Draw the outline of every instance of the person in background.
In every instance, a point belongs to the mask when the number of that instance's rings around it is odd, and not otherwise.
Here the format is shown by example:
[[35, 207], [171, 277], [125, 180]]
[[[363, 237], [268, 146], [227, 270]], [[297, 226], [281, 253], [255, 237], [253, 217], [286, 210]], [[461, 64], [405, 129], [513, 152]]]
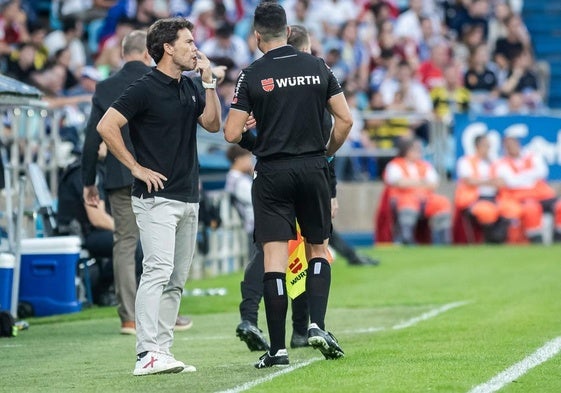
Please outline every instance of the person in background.
[[[492, 161], [489, 155], [490, 147], [489, 140], [485, 134], [477, 136], [474, 140], [475, 151], [473, 155], [462, 156], [457, 163], [457, 183], [454, 202], [457, 210], [460, 214], [467, 215], [469, 221], [482, 229], [483, 240], [488, 243], [503, 243], [507, 238], [507, 232], [508, 220], [520, 219], [519, 214], [520, 210], [514, 205], [504, 200], [500, 204], [496, 197], [498, 187], [502, 185], [502, 181], [496, 177]], [[465, 236], [468, 242], [475, 242], [475, 230]]]
[[435, 193], [438, 183], [438, 176], [433, 166], [422, 159], [422, 144], [417, 138], [401, 139], [398, 144], [398, 156], [387, 164], [384, 175], [384, 181], [389, 188], [389, 196], [391, 205], [395, 215], [394, 222], [394, 241], [405, 244], [415, 244], [415, 230], [420, 220], [424, 219], [428, 220], [433, 244], [451, 244], [451, 203], [446, 197]]
[[493, 108], [499, 95], [498, 86], [498, 80], [496, 74], [489, 66], [489, 52], [486, 44], [481, 44], [471, 49], [468, 63], [468, 67], [464, 75], [464, 87], [470, 91], [472, 99], [470, 104], [471, 108], [477, 111], [482, 111], [489, 108]]
[[6, 0], [0, 6], [0, 56], [9, 55], [12, 51], [14, 45], [20, 44], [29, 40], [29, 33], [27, 27], [27, 15], [21, 7], [21, 4], [19, 0]]
[[30, 43], [24, 43], [19, 45], [18, 49], [13, 51], [7, 61], [7, 66], [6, 75], [27, 84], [33, 83], [30, 79], [33, 72], [37, 70], [34, 63], [35, 56], [37, 51], [34, 45]]
[[81, 20], [70, 17], [63, 20], [63, 25], [62, 30], [55, 30], [50, 32], [45, 38], [44, 43], [51, 59], [62, 49], [68, 48], [69, 53], [69, 57], [66, 65], [71, 72], [78, 73], [81, 67], [85, 66], [87, 62], [86, 49], [85, 43], [81, 40], [84, 30], [83, 22]]
[[[58, 203], [57, 220], [59, 234], [70, 234], [80, 236], [83, 240], [83, 246], [96, 261], [95, 279], [92, 279], [92, 291], [94, 304], [109, 306], [115, 304], [113, 281], [112, 256], [112, 249], [114, 225], [114, 221], [109, 210], [109, 205], [106, 194], [102, 193], [96, 206], [85, 204], [82, 198], [81, 161], [79, 157], [62, 172], [58, 187]], [[102, 190], [105, 180], [105, 168], [103, 161], [107, 153], [106, 145], [100, 143], [98, 153], [99, 159], [94, 167], [95, 173], [95, 180]]]
[[531, 54], [527, 51], [523, 50], [514, 57], [511, 63], [512, 65], [505, 82], [500, 87], [500, 91], [502, 95], [508, 98], [512, 95], [518, 93], [522, 95], [523, 101], [528, 107], [534, 109], [539, 107], [542, 102], [542, 97], [539, 91], [537, 75], [535, 73], [532, 68], [533, 63]]
[[450, 63], [443, 70], [443, 85], [435, 87], [429, 92], [433, 102], [433, 109], [436, 116], [447, 124], [452, 122], [454, 114], [461, 113], [467, 113], [470, 102], [470, 91], [462, 85], [461, 73], [457, 63]]
[[[426, 119], [420, 116], [427, 116], [431, 114], [432, 108], [432, 102], [428, 91], [423, 85], [415, 79], [410, 63], [403, 60], [398, 63], [396, 74], [394, 78], [386, 78], [380, 86], [379, 92], [381, 96], [384, 107], [390, 110], [400, 112], [414, 112], [415, 116], [413, 120], [406, 120], [409, 127], [415, 131], [415, 135], [421, 138], [424, 142], [428, 142], [428, 125]], [[397, 127], [402, 126], [401, 116], [395, 116], [397, 119]], [[396, 120], [392, 118], [392, 122]]]
[[214, 37], [207, 39], [201, 47], [203, 52], [208, 54], [209, 58], [214, 61], [215, 59], [222, 58], [228, 58], [232, 60], [234, 64], [234, 69], [239, 70], [250, 63], [250, 54], [246, 42], [241, 38], [234, 34], [234, 25], [228, 22], [221, 22], [216, 28]]
[[499, 189], [498, 197], [516, 201], [521, 204], [523, 214], [521, 220], [522, 228], [527, 239], [532, 243], [543, 243], [543, 212], [548, 212], [554, 216], [554, 232], [553, 237], [556, 242], [561, 241], [561, 204], [553, 188], [547, 184], [548, 168], [541, 156], [529, 151], [523, 151], [517, 136], [508, 134], [503, 138], [504, 156], [498, 160], [495, 166], [496, 176], [502, 181], [502, 185]]

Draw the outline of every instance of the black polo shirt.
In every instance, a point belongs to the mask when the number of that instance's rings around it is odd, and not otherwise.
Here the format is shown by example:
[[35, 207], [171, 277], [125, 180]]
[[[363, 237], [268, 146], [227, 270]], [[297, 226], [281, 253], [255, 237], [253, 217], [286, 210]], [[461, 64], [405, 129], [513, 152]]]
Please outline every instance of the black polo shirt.
[[199, 201], [199, 170], [196, 139], [197, 119], [203, 112], [205, 101], [203, 94], [189, 77], [182, 76], [180, 82], [154, 68], [153, 70], [130, 85], [121, 96], [111, 105], [128, 120], [131, 139], [139, 164], [164, 175], [168, 180], [164, 182], [164, 189], [148, 194], [145, 182], [135, 179], [131, 195], [139, 197], [159, 196], [180, 201], [194, 203]]
[[331, 97], [342, 92], [339, 82], [322, 59], [296, 50], [288, 45], [271, 50], [240, 73], [236, 86], [231, 108], [253, 113], [258, 125], [257, 139], [253, 153], [260, 159], [271, 159], [307, 155], [321, 155], [325, 153], [330, 131], [322, 126], [327, 102]]
[[467, 89], [471, 91], [491, 91], [497, 87], [497, 78], [495, 74], [487, 68], [482, 72], [480, 73], [473, 69], [469, 69], [466, 73], [464, 77], [464, 84]]

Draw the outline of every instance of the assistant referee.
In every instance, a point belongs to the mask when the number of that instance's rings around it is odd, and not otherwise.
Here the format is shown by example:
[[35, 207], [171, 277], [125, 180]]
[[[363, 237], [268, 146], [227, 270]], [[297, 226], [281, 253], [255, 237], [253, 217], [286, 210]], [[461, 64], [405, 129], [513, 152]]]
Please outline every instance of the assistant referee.
[[[328, 162], [345, 140], [352, 126], [352, 117], [338, 81], [322, 59], [298, 51], [286, 43], [289, 32], [284, 9], [278, 3], [264, 2], [256, 8], [254, 16], [254, 32], [258, 47], [265, 55], [240, 72], [230, 111], [224, 127], [227, 142], [237, 143], [251, 135], [244, 133], [244, 124], [252, 112], [259, 127], [253, 152], [257, 158], [252, 194], [255, 219], [255, 241], [263, 244], [265, 269], [263, 280], [266, 315], [271, 343], [270, 349], [254, 366], [260, 368], [289, 364], [285, 341], [285, 323], [288, 302], [285, 279], [288, 257], [288, 240], [296, 238], [296, 219], [300, 225], [302, 234], [311, 246], [306, 287], [309, 298], [310, 320], [308, 331], [308, 343], [321, 351], [328, 360], [341, 357], [345, 354], [331, 333], [325, 331], [325, 318], [331, 279], [330, 265], [327, 261], [327, 245], [331, 230], [330, 196]], [[326, 107], [334, 117], [334, 126], [330, 133], [321, 126]]]

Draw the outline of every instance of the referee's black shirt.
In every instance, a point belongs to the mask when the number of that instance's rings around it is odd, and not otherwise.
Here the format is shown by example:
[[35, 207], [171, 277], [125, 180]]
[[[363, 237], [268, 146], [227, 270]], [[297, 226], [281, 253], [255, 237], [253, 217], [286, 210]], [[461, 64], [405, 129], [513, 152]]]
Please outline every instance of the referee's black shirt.
[[324, 130], [323, 122], [327, 101], [342, 90], [336, 78], [322, 59], [296, 50], [291, 46], [287, 45], [271, 50], [240, 73], [237, 83], [231, 108], [253, 113], [258, 125], [257, 139], [253, 153], [260, 159], [265, 160], [295, 156], [324, 155], [330, 130]]
[[138, 179], [134, 181], [132, 195], [138, 197], [160, 196], [166, 198], [192, 203], [199, 202], [199, 170], [196, 141], [197, 120], [204, 110], [205, 98], [189, 77], [182, 76], [180, 82], [154, 68], [153, 70], [130, 85], [121, 96], [111, 105], [128, 120], [131, 139], [139, 164], [164, 175], [168, 180], [164, 182], [164, 188], [157, 191], [147, 192], [146, 183]]

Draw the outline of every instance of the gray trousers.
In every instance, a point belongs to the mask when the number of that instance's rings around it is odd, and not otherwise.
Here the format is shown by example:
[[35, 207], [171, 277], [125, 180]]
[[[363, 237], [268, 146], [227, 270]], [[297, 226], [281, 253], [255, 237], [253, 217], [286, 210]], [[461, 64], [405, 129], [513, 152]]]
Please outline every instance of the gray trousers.
[[118, 304], [117, 309], [118, 314], [122, 322], [135, 322], [135, 301], [137, 288], [136, 271], [136, 260], [135, 255], [139, 239], [139, 232], [131, 204], [131, 186], [108, 191], [108, 195], [111, 208], [111, 213], [114, 219], [115, 227], [113, 238], [113, 266], [115, 289]]
[[140, 199], [132, 196], [132, 205], [140, 233], [140, 239], [144, 255], [143, 264], [143, 271], [137, 292], [136, 301], [136, 354], [146, 351], [160, 352], [169, 354], [173, 341], [173, 330], [179, 310], [182, 293], [195, 252], [199, 203], [187, 203], [160, 197]]

